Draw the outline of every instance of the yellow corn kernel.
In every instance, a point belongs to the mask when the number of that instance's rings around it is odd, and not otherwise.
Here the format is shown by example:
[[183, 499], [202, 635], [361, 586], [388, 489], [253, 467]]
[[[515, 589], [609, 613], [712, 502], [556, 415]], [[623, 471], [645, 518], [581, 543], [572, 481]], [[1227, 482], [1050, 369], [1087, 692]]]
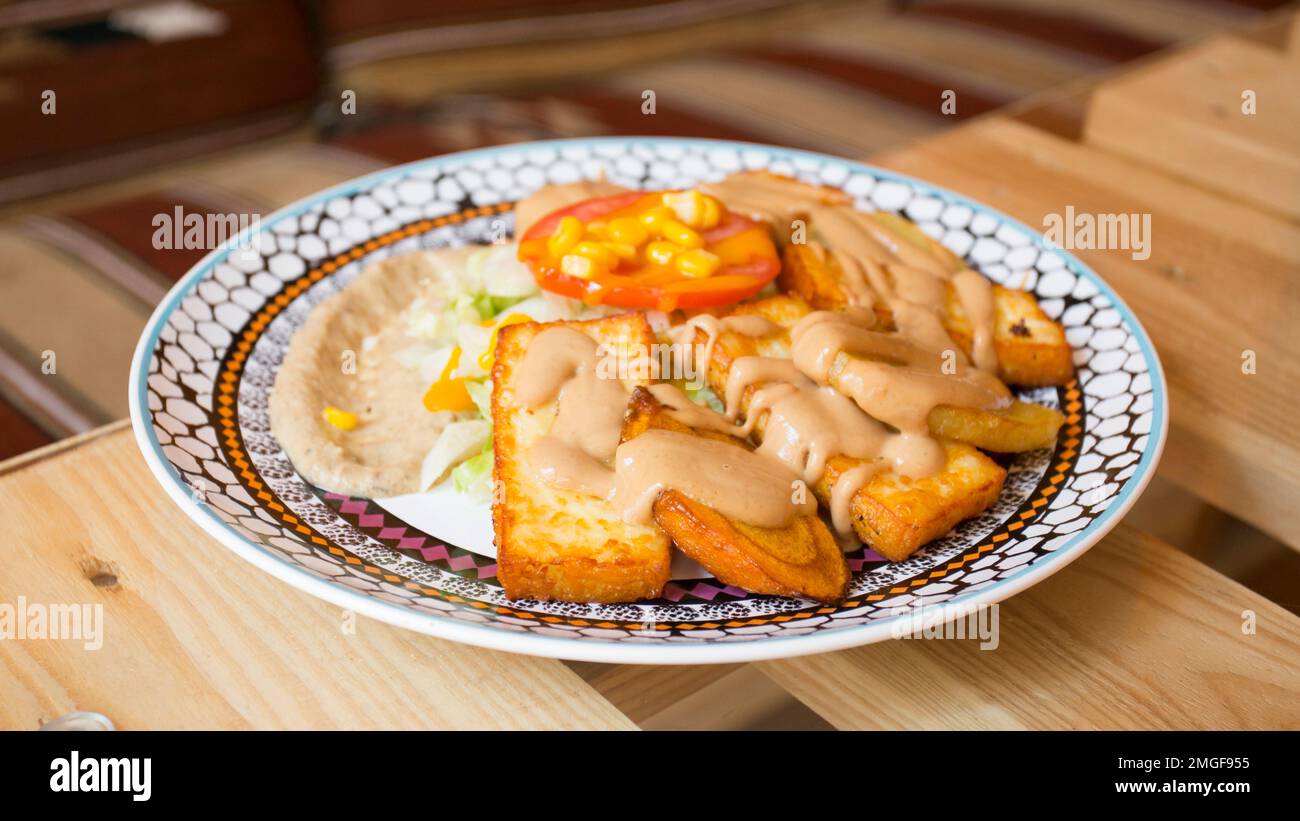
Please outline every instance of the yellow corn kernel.
[[675, 212], [670, 208], [663, 206], [659, 206], [644, 211], [639, 218], [640, 223], [653, 235], [662, 235], [662, 229], [665, 223], [676, 218]]
[[575, 245], [569, 250], [571, 254], [590, 258], [595, 262], [606, 268], [611, 268], [618, 264], [618, 255], [602, 243], [587, 240], [583, 240]]
[[702, 247], [704, 243], [702, 236], [691, 228], [677, 220], [667, 220], [663, 225], [660, 233], [664, 239], [689, 249], [697, 249]]
[[608, 224], [603, 221], [594, 221], [586, 225], [586, 237], [602, 237], [606, 235], [608, 228]]
[[703, 202], [704, 196], [697, 190], [691, 189], [686, 191], [676, 192], [668, 192], [662, 195], [663, 204], [672, 209], [679, 220], [691, 227], [701, 227], [703, 219], [704, 206]]
[[345, 431], [350, 431], [355, 429], [358, 424], [358, 417], [353, 413], [342, 410], [332, 405], [324, 407], [322, 414], [325, 421], [336, 428]]
[[599, 244], [614, 254], [619, 260], [632, 260], [636, 258], [637, 252], [637, 248], [633, 245], [628, 243], [607, 241]]
[[565, 274], [582, 279], [589, 279], [606, 270], [600, 263], [588, 256], [581, 256], [574, 253], [563, 257], [561, 261], [561, 271]]
[[693, 189], [688, 191], [664, 193], [663, 198], [664, 203], [673, 210], [679, 220], [692, 228], [707, 229], [715, 227], [720, 221], [722, 214], [721, 204], [714, 198]]
[[480, 367], [490, 371], [494, 363], [494, 357], [501, 328], [511, 325], [520, 324], [533, 321], [528, 315], [521, 313], [515, 313], [507, 316], [499, 322], [493, 330], [487, 347], [477, 360]]
[[718, 256], [700, 248], [697, 248], [678, 254], [674, 260], [675, 267], [683, 275], [692, 278], [707, 278], [717, 271], [722, 261]]
[[472, 410], [476, 407], [465, 386], [465, 379], [451, 376], [457, 369], [462, 351], [461, 347], [454, 347], [452, 352], [437, 381], [432, 384], [423, 398], [425, 409], [431, 412]]
[[552, 257], [559, 257], [563, 255], [577, 243], [581, 240], [585, 230], [584, 224], [574, 216], [565, 216], [560, 221], [552, 235], [547, 239], [547, 249]]
[[686, 249], [669, 242], [660, 240], [651, 242], [646, 247], [646, 260], [652, 263], [663, 266], [670, 265], [676, 255]]
[[706, 230], [717, 226], [721, 220], [722, 214], [722, 207], [720, 202], [715, 198], [705, 195], [703, 198], [703, 208], [700, 227]]
[[633, 246], [639, 246], [645, 243], [648, 238], [647, 229], [637, 219], [629, 217], [620, 217], [610, 221], [607, 226], [606, 233], [610, 240], [620, 243], [624, 243]]

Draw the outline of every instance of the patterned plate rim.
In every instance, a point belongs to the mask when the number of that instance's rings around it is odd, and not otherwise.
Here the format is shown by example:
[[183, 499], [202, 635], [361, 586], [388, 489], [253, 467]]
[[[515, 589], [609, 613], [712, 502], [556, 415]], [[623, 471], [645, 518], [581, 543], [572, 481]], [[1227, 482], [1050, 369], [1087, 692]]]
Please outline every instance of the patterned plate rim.
[[752, 642], [649, 644], [604, 642], [579, 635], [569, 638], [518, 632], [487, 625], [460, 621], [403, 607], [314, 575], [244, 537], [193, 496], [191, 490], [166, 457], [153, 430], [147, 399], [148, 364], [168, 318], [231, 248], [283, 218], [298, 215], [335, 197], [351, 195], [420, 168], [471, 161], [511, 151], [621, 145], [629, 148], [674, 145], [684, 148], [758, 149], [778, 160], [834, 161], [852, 172], [907, 185], [921, 193], [967, 207], [1033, 237], [1036, 244], [1061, 256], [1067, 266], [1089, 280], [1110, 301], [1136, 339], [1151, 380], [1153, 432], [1133, 474], [1125, 480], [1115, 501], [1058, 549], [1001, 580], [926, 609], [943, 622], [967, 612], [973, 607], [999, 602], [1039, 582], [1068, 565], [1104, 537], [1127, 513], [1150, 481], [1161, 456], [1168, 432], [1167, 386], [1162, 365], [1147, 332], [1134, 313], [1105, 280], [1067, 250], [1046, 245], [1040, 232], [1005, 214], [968, 197], [909, 175], [822, 153], [740, 141], [661, 137], [630, 136], [579, 138], [515, 143], [437, 156], [383, 169], [336, 185], [283, 207], [202, 258], [174, 285], [150, 317], [134, 353], [130, 375], [129, 406], [136, 442], [153, 474], [173, 501], [210, 536], [251, 564], [298, 589], [336, 605], [400, 627], [462, 643], [528, 655], [610, 663], [673, 664], [730, 663], [781, 658], [839, 650], [891, 638], [905, 614], [848, 628], [793, 636], [765, 636]]

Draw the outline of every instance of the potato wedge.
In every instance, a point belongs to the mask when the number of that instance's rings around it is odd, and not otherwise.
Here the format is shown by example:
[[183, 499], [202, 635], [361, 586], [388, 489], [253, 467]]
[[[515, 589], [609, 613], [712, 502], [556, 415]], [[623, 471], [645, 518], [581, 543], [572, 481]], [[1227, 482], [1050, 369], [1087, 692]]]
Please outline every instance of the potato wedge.
[[[995, 285], [993, 289], [994, 315], [994, 349], [998, 357], [999, 377], [1010, 384], [1029, 386], [1059, 385], [1068, 382], [1073, 374], [1072, 352], [1061, 326], [1046, 316], [1031, 293]], [[833, 255], [822, 255], [809, 245], [787, 245], [783, 253], [783, 266], [777, 280], [781, 287], [803, 298], [814, 309], [836, 310], [847, 306], [847, 296], [839, 284], [842, 271]], [[973, 330], [954, 288], [948, 286], [944, 309], [943, 325], [958, 347], [969, 355], [973, 342]], [[875, 304], [874, 309], [883, 327], [892, 328], [892, 317], [887, 306]]]
[[[891, 561], [902, 561], [924, 545], [944, 535], [960, 522], [985, 510], [997, 500], [1006, 477], [1006, 470], [971, 445], [943, 440], [947, 463], [941, 472], [919, 480], [909, 480], [892, 473], [878, 475], [853, 497], [851, 508], [854, 531], [863, 542]], [[829, 497], [830, 490], [843, 472], [859, 462], [849, 459], [831, 459], [824, 477], [813, 490], [819, 498]]]
[[[996, 501], [1006, 477], [1006, 470], [971, 445], [943, 439], [947, 462], [942, 472], [916, 482], [889, 472], [877, 475], [854, 495], [850, 507], [855, 535], [890, 561], [902, 561], [922, 546], [948, 532], [957, 523], [981, 512]], [[708, 383], [715, 393], [723, 393], [730, 366], [739, 357], [752, 355], [789, 356], [789, 339], [785, 333], [757, 339], [725, 331], [716, 340], [706, 373]], [[810, 310], [806, 302], [797, 295], [780, 295], [737, 306], [736, 313], [758, 313], [787, 328]], [[829, 505], [833, 486], [845, 472], [861, 464], [861, 460], [838, 456], [829, 461], [825, 475], [812, 489], [821, 503]], [[764, 427], [761, 421], [756, 425], [755, 436], [760, 442]], [[747, 404], [753, 388], [742, 399], [742, 406]], [[702, 343], [706, 337], [701, 330], [696, 341]]]
[[944, 405], [933, 408], [927, 419], [929, 429], [936, 435], [970, 444], [982, 449], [1002, 453], [1015, 453], [1053, 447], [1065, 418], [1060, 412], [1047, 407], [1015, 400], [1006, 411], [993, 411]]
[[[1020, 290], [993, 286], [994, 319], [994, 348], [997, 355], [1000, 379], [1009, 384], [1031, 387], [1066, 384], [1073, 376], [1073, 354], [1062, 326], [1049, 318], [1041, 308], [1033, 294]], [[949, 288], [944, 325], [950, 336], [964, 351], [969, 352], [972, 344], [972, 329], [962, 306], [953, 289]]]
[[[652, 508], [656, 523], [666, 531], [677, 547], [723, 582], [757, 593], [801, 597], [832, 604], [843, 599], [851, 575], [840, 547], [825, 523], [816, 515], [798, 516], [785, 528], [763, 528], [737, 522], [677, 491], [665, 490]], [[633, 393], [621, 436], [625, 442], [652, 428], [663, 428], [733, 443], [738, 447], [749, 447], [743, 440], [722, 433], [696, 430], [672, 418], [650, 392], [640, 388]]]

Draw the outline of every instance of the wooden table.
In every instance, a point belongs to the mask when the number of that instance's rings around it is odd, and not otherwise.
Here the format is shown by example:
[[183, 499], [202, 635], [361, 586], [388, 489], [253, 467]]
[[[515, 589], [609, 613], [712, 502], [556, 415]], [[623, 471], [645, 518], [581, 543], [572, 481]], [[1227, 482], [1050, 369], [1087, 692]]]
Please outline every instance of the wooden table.
[[[803, 723], [841, 728], [1300, 728], [1300, 619], [1154, 537], [1122, 524], [1086, 557], [1001, 607], [1001, 648], [985, 653], [969, 640], [892, 642], [808, 658], [718, 667], [636, 668], [535, 659], [461, 646], [363, 619], [348, 633], [338, 609], [264, 575], [218, 546], [171, 504], [149, 474], [123, 422], [0, 465], [0, 600], [102, 602], [112, 640], [90, 654], [71, 641], [0, 641], [0, 727], [31, 728], [77, 708], [103, 711], [122, 728], [425, 727], [607, 728], [736, 726], [791, 695], [816, 714]], [[1079, 252], [1129, 302], [1150, 332], [1168, 370], [1173, 424], [1160, 476], [1298, 549], [1300, 543], [1300, 428], [1293, 419], [1300, 396], [1300, 359], [1293, 350], [1300, 307], [1300, 232], [1293, 201], [1235, 183], [1241, 174], [1289, 185], [1300, 159], [1295, 105], [1261, 95], [1253, 123], [1232, 123], [1229, 140], [1203, 120], [1206, 111], [1237, 110], [1239, 89], [1293, 89], [1296, 55], [1226, 40], [1208, 42], [1100, 84], [1081, 140], [1068, 140], [1009, 116], [991, 116], [874, 161], [964, 192], [1037, 227], [1049, 212], [1151, 213], [1152, 256], [1136, 262], [1126, 250]], [[1242, 373], [1243, 352], [1254, 351], [1258, 373]], [[1216, 82], [1189, 85], [1184, 78], [1209, 71]], [[1173, 148], [1151, 134], [1188, 135]], [[205, 583], [178, 583], [203, 572]]]

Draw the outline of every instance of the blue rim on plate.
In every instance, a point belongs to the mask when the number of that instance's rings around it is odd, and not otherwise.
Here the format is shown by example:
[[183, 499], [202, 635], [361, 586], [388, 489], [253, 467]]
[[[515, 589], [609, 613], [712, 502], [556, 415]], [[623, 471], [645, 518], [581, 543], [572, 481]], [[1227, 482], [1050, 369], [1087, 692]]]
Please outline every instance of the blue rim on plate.
[[[1168, 429], [1166, 387], [1158, 357], [1139, 321], [1105, 282], [1073, 256], [996, 210], [913, 178], [827, 155], [746, 143], [693, 139], [614, 137], [528, 143], [469, 151], [410, 163], [352, 180], [286, 207], [205, 257], [174, 287], [151, 317], [135, 353], [129, 398], [136, 439], [153, 473], [182, 509], [223, 545], [274, 576], [336, 605], [403, 627], [465, 643], [534, 655], [618, 663], [717, 663], [769, 659], [835, 650], [893, 637], [917, 618], [938, 622], [1005, 598], [1049, 576], [1095, 544], [1132, 505], [1154, 472]], [[1076, 354], [1077, 381], [1064, 388], [1025, 392], [1027, 398], [1061, 407], [1070, 419], [1055, 450], [1017, 457], [999, 503], [898, 566], [863, 550], [849, 556], [855, 575], [848, 601], [838, 606], [749, 594], [703, 579], [677, 581], [671, 599], [620, 606], [508, 601], [493, 579], [494, 563], [480, 548], [446, 543], [432, 527], [398, 520], [383, 506], [324, 493], [302, 482], [268, 431], [265, 400], [290, 337], [309, 311], [372, 261], [407, 250], [483, 240], [510, 216], [510, 204], [541, 184], [604, 175], [631, 187], [682, 187], [744, 168], [763, 168], [842, 188], [862, 207], [905, 213], [995, 281], [1034, 291], [1047, 312], [1063, 323]]]

